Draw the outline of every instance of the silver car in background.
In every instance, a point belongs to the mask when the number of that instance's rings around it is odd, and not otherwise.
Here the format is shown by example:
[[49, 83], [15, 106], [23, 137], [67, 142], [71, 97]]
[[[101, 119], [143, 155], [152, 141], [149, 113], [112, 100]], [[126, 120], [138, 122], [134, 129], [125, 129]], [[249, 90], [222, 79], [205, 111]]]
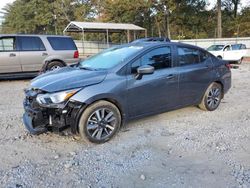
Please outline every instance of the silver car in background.
[[25, 74], [28, 75], [36, 75], [43, 67], [43, 70], [50, 70], [57, 69], [64, 66], [68, 64], [77, 63], [79, 60], [79, 54], [76, 46], [74, 42], [71, 37], [66, 36], [46, 35], [37, 35], [10, 34], [6, 35], [0, 35], [0, 78], [16, 76]]

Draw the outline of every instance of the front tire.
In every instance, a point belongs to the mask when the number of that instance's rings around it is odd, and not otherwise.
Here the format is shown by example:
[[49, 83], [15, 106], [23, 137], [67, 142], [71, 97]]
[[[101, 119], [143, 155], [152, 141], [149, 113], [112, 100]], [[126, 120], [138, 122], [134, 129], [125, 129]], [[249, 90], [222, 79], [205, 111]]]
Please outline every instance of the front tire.
[[92, 104], [84, 110], [80, 118], [78, 126], [81, 137], [84, 141], [89, 141], [95, 143], [102, 143], [106, 142], [112, 138], [118, 131], [121, 125], [121, 115], [119, 109], [113, 104], [107, 101], [98, 101]]
[[204, 95], [200, 104], [199, 103], [199, 108], [206, 111], [213, 111], [217, 109], [221, 101], [223, 95], [222, 91], [222, 87], [221, 84], [213, 82], [207, 89]]

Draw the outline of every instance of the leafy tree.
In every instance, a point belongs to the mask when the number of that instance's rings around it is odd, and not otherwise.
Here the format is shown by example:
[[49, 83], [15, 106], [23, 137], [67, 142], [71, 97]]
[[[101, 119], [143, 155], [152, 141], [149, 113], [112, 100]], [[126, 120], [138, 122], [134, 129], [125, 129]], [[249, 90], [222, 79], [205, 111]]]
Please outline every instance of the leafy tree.
[[68, 0], [46, 0], [48, 1], [40, 0], [15, 0], [14, 3], [5, 7], [6, 14], [5, 21], [3, 24], [3, 32], [10, 33], [10, 32], [17, 33], [57, 33], [62, 33], [63, 30], [70, 21], [75, 20], [83, 21], [84, 20], [91, 20], [90, 12], [92, 11], [88, 0], [74, 0], [76, 1]]
[[[240, 0], [218, 0], [216, 4], [222, 7], [216, 6], [211, 10], [207, 10], [207, 0], [134, 0], [133, 2], [130, 0], [46, 0], [16, 0], [14, 3], [5, 7], [6, 14], [2, 32], [9, 33], [35, 33], [62, 34], [63, 30], [70, 21], [96, 21], [122, 23], [133, 23], [142, 27], [146, 28], [148, 32], [148, 36], [165, 36], [173, 39], [196, 38], [205, 38], [218, 36], [222, 36], [220, 30], [223, 29], [223, 37], [241, 36], [245, 36], [249, 35], [249, 7], [244, 8], [240, 13], [239, 10]], [[126, 35], [121, 35], [118, 33], [110, 34], [110, 40], [116, 42], [126, 41]], [[87, 40], [106, 40], [104, 34], [86, 34]], [[143, 37], [142, 33], [135, 33], [139, 37]], [[133, 33], [130, 33], [132, 38]]]

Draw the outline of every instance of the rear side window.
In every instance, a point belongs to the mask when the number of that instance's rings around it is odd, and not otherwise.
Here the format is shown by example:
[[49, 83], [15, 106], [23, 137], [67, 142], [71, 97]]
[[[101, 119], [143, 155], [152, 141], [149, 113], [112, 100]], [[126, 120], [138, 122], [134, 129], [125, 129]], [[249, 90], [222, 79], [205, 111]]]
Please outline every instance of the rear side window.
[[0, 51], [14, 51], [15, 49], [15, 39], [14, 37], [11, 37], [7, 38], [1, 38], [0, 41]]
[[204, 51], [200, 51], [200, 62], [202, 63], [209, 59], [210, 59], [210, 55], [206, 52]]
[[233, 45], [232, 46], [232, 50], [235, 50], [246, 49], [246, 45], [242, 44], [235, 44]]
[[182, 66], [194, 64], [200, 63], [199, 54], [199, 50], [194, 49], [192, 48], [182, 47], [178, 47], [178, 53], [179, 61], [179, 65]]
[[19, 47], [21, 51], [46, 51], [46, 49], [42, 41], [39, 37], [33, 37], [25, 36], [21, 36], [23, 37], [18, 37]]
[[50, 44], [54, 50], [77, 50], [76, 46], [73, 40], [71, 39], [73, 38], [59, 37], [47, 37], [48, 40]]
[[241, 49], [247, 49], [245, 44], [242, 44], [241, 47]]

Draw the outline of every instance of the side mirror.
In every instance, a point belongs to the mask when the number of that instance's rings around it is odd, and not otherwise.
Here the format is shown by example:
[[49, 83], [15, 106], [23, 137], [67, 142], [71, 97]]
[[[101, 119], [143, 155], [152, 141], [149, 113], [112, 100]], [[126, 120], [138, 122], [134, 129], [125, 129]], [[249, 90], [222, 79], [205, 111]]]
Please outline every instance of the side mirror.
[[141, 75], [146, 74], [152, 74], [154, 71], [154, 67], [149, 65], [145, 65], [141, 66], [137, 69], [137, 73], [139, 74], [143, 74]]
[[141, 79], [143, 75], [148, 74], [153, 74], [155, 69], [154, 68], [153, 66], [147, 65], [142, 65], [144, 66], [139, 66], [141, 67], [137, 68], [137, 72], [136, 79]]

